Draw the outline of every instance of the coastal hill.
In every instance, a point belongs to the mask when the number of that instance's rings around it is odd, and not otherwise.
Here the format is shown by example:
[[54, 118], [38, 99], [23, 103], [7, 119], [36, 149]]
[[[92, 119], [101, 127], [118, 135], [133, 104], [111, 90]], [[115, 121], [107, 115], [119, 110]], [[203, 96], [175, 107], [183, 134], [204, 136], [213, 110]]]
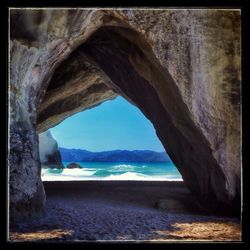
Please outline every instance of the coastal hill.
[[136, 150], [132, 151], [124, 150], [118, 150], [99, 152], [93, 152], [85, 150], [79, 149], [72, 149], [60, 148], [59, 146], [59, 150], [61, 154], [62, 160], [62, 161], [66, 161], [81, 162], [79, 161], [88, 162], [164, 162], [171, 161], [168, 155], [164, 152], [158, 152], [147, 150]]

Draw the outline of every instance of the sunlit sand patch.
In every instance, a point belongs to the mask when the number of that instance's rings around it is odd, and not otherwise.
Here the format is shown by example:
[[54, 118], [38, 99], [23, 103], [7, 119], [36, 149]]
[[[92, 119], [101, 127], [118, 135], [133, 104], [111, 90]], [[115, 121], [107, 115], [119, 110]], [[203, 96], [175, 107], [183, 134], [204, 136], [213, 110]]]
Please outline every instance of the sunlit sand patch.
[[12, 232], [10, 235], [10, 240], [17, 241], [31, 241], [44, 240], [63, 239], [64, 237], [72, 235], [73, 231], [71, 230], [54, 229], [52, 230], [43, 230], [32, 232], [21, 232], [23, 233]]
[[155, 231], [159, 236], [159, 238], [154, 240], [167, 240], [171, 239], [180, 240], [193, 240], [198, 241], [202, 240], [215, 241], [241, 241], [241, 227], [239, 224], [230, 222], [195, 222], [191, 223], [177, 223], [173, 224], [173, 230], [162, 231]]

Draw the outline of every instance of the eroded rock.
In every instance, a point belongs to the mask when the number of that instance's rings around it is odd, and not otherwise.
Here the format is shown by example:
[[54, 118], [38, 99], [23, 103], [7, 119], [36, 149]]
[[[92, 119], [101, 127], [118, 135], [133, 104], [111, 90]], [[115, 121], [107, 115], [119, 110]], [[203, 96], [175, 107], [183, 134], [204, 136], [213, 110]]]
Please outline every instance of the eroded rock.
[[37, 125], [37, 131], [42, 132], [59, 123], [76, 112], [85, 110], [86, 109], [94, 107], [102, 103], [103, 101], [115, 98], [118, 95], [104, 83], [104, 81], [108, 82], [108, 79], [103, 79], [103, 73], [98, 67], [94, 66], [86, 56], [77, 50], [70, 55], [68, 59], [63, 62], [56, 70], [42, 102], [39, 107]]
[[[201, 202], [208, 204], [212, 202], [215, 209], [219, 206], [225, 209], [240, 208], [241, 179], [240, 86], [241, 63], [240, 56], [240, 10], [167, 10], [124, 9], [120, 10], [80, 9], [65, 10], [54, 9], [39, 11], [19, 9], [11, 12], [10, 73], [10, 139], [11, 143], [10, 154], [10, 214], [13, 219], [21, 218], [26, 212], [31, 217], [38, 211], [42, 211], [45, 198], [40, 176], [37, 131], [42, 132], [57, 124], [70, 115], [96, 105], [119, 94], [140, 108], [153, 124], [159, 137], [168, 153], [181, 173], [186, 184]], [[20, 23], [14, 20], [19, 15]]]
[[39, 148], [40, 162], [41, 160], [42, 167], [55, 168], [64, 168], [63, 164], [62, 164], [60, 152], [58, 148], [57, 142], [52, 136], [49, 130], [39, 134]]

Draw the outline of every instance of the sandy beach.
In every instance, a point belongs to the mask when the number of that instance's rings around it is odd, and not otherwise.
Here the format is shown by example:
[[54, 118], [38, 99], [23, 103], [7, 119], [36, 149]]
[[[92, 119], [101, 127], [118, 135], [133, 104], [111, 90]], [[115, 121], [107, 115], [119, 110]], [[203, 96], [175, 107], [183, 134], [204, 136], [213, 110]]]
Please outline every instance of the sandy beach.
[[54, 182], [44, 182], [47, 198], [45, 212], [42, 218], [32, 221], [12, 226], [9, 231], [9, 240], [14, 241], [105, 241], [137, 241], [141, 242], [194, 241], [241, 241], [241, 229], [240, 220], [236, 218], [220, 217], [206, 215], [199, 210], [190, 192], [185, 187], [182, 182], [124, 181], [70, 181], [64, 182], [60, 181]]

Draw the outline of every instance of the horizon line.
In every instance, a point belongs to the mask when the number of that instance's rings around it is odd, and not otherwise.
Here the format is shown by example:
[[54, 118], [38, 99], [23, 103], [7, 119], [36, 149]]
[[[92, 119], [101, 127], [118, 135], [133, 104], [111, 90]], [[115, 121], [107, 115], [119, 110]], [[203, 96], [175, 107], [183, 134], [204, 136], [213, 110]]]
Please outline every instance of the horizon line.
[[149, 151], [159, 153], [164, 153], [168, 154], [167, 153], [166, 151], [156, 151], [148, 149], [136, 149], [132, 150], [124, 149], [114, 149], [110, 150], [96, 151], [92, 151], [87, 149], [79, 148], [69, 148], [58, 146], [58, 150], [60, 148], [64, 149], [75, 150], [83, 150], [95, 153], [105, 152], [114, 151], [131, 151], [129, 152], [136, 151]]

